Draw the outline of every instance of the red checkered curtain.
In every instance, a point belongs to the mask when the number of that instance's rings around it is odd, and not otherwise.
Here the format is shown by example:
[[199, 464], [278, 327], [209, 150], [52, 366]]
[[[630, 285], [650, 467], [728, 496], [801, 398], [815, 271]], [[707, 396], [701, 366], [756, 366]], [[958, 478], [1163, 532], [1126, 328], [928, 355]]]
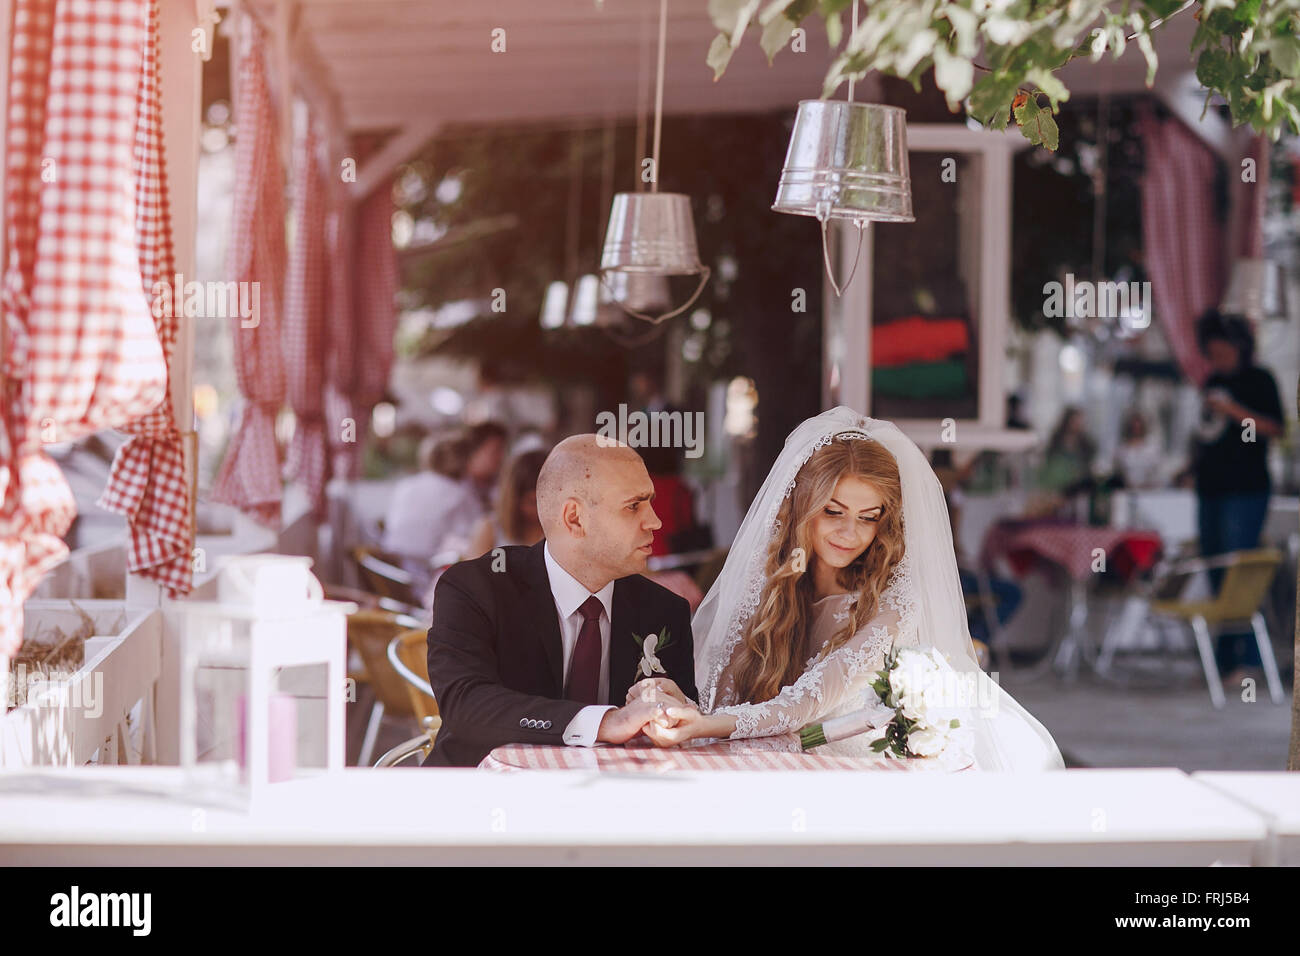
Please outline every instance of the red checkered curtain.
[[[97, 503], [106, 509], [128, 517], [130, 542], [128, 558], [130, 571], [158, 582], [174, 597], [192, 590], [194, 539], [190, 487], [186, 477], [183, 439], [175, 420], [172, 401], [163, 401], [149, 415], [121, 426], [131, 437], [117, 451], [107, 486]], [[158, 64], [158, 26], [156, 2], [150, 5], [150, 20], [144, 67], [141, 73], [136, 142], [136, 229], [141, 271], [145, 287], [154, 291], [153, 315], [158, 336], [170, 363], [174, 355], [177, 327], [175, 305], [182, 291], [173, 286], [174, 256], [161, 127], [161, 94]]]
[[397, 319], [395, 298], [399, 285], [399, 275], [395, 251], [392, 244], [392, 218], [394, 210], [391, 180], [387, 180], [365, 199], [357, 212], [357, 247], [355, 253], [355, 318], [357, 333], [357, 377], [353, 403], [361, 421], [367, 421], [373, 407], [385, 393], [393, 361], [393, 341]]
[[1230, 171], [1229, 181], [1233, 212], [1233, 238], [1232, 245], [1234, 258], [1264, 258], [1263, 223], [1267, 211], [1270, 176], [1270, 141], [1263, 134], [1252, 137], [1242, 157], [1251, 159], [1255, 165], [1255, 182], [1243, 182], [1240, 168]]
[[329, 272], [329, 293], [326, 311], [327, 345], [325, 368], [325, 399], [326, 421], [331, 424], [324, 430], [330, 451], [330, 476], [352, 481], [359, 477], [359, 457], [356, 452], [365, 424], [357, 421], [354, 397], [359, 377], [356, 353], [358, 338], [354, 321], [354, 305], [352, 273], [355, 219], [351, 205], [344, 201], [337, 201], [330, 213], [326, 233], [327, 257], [332, 266]]
[[237, 384], [246, 401], [209, 496], [213, 501], [231, 504], [266, 526], [278, 529], [281, 523], [282, 491], [279, 454], [274, 428], [276, 415], [285, 398], [285, 377], [281, 338], [281, 308], [286, 261], [284, 179], [279, 159], [277, 125], [264, 65], [265, 33], [251, 22], [249, 41], [241, 56], [235, 110], [237, 124], [235, 197], [227, 271], [231, 280], [259, 283], [258, 319], [247, 324], [237, 315], [231, 322]]
[[1139, 127], [1143, 142], [1146, 166], [1141, 183], [1144, 256], [1158, 317], [1176, 361], [1186, 377], [1198, 386], [1209, 376], [1209, 365], [1200, 353], [1195, 336], [1195, 322], [1205, 309], [1217, 305], [1224, 290], [1224, 230], [1215, 213], [1214, 184], [1217, 161], [1211, 149], [1177, 118], [1159, 119], [1145, 103], [1139, 114]]
[[296, 146], [292, 179], [295, 186], [294, 241], [289, 260], [282, 344], [288, 397], [296, 422], [287, 457], [285, 479], [302, 481], [317, 520], [325, 519], [325, 487], [328, 465], [324, 424], [325, 322], [324, 310], [327, 276], [325, 268], [325, 207], [327, 187], [319, 165], [319, 141], [315, 122], [309, 120], [306, 131]]
[[22, 641], [22, 606], [43, 574], [67, 555], [64, 535], [76, 512], [71, 492], [57, 466], [41, 449], [42, 442], [65, 441], [146, 416], [168, 398], [165, 353], [150, 307], [151, 271], [162, 250], [137, 245], [157, 240], [159, 233], [137, 236], [139, 131], [157, 118], [140, 118], [142, 79], [149, 73], [150, 38], [156, 15], [150, 0], [14, 0], [5, 154], [6, 250], [3, 289], [3, 394], [0, 400], [0, 654], [11, 655]]

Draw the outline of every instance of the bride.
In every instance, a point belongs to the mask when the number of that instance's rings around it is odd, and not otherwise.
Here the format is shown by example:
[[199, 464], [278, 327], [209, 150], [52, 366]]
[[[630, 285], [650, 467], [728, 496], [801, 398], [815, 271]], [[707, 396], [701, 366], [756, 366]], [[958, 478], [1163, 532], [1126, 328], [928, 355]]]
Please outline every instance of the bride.
[[[993, 770], [1056, 769], [1065, 765], [1049, 732], [979, 668], [967, 625], [946, 505], [940, 483], [919, 448], [890, 422], [867, 418], [841, 406], [805, 421], [793, 432], [746, 515], [721, 572], [693, 619], [699, 703], [687, 700], [673, 682], [658, 677], [635, 684], [627, 697], [656, 693], [670, 703], [666, 717], [644, 729], [657, 745], [670, 746], [695, 738], [758, 738], [792, 734], [808, 724], [858, 711], [877, 699], [871, 685], [891, 646], [935, 647], [979, 692], [969, 696], [975, 768]], [[864, 735], [825, 745], [819, 752], [869, 756], [871, 736]], [[771, 743], [797, 750], [797, 738]]]

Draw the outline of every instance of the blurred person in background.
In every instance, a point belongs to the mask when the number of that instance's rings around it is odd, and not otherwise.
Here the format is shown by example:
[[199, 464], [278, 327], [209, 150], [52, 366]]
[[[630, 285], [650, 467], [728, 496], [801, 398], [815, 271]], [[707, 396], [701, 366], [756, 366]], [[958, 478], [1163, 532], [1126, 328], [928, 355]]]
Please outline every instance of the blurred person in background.
[[1166, 460], [1167, 456], [1158, 435], [1150, 431], [1145, 414], [1138, 410], [1132, 410], [1125, 415], [1121, 428], [1121, 441], [1115, 452], [1115, 468], [1127, 489], [1157, 488], [1164, 485], [1167, 474]]
[[464, 478], [470, 447], [463, 434], [428, 435], [421, 443], [418, 456], [419, 471], [396, 481], [385, 516], [381, 547], [399, 560], [402, 567], [413, 575], [415, 594], [422, 595], [433, 581], [433, 562], [446, 547], [447, 541], [465, 537], [483, 513], [483, 508]]
[[1032, 430], [1032, 425], [1025, 416], [1024, 401], [1023, 394], [1019, 389], [1008, 395], [1006, 403], [1006, 428], [1018, 430]]
[[[652, 554], [656, 556], [709, 548], [712, 543], [708, 529], [700, 527], [696, 522], [693, 491], [682, 475], [684, 448], [647, 446], [637, 448], [643, 459], [655, 489], [655, 509], [663, 525], [655, 537]], [[648, 415], [659, 412], [678, 413], [684, 416], [691, 413], [668, 404], [663, 395], [659, 375], [650, 371], [636, 371], [629, 376], [630, 409], [643, 411]]]
[[1040, 486], [1047, 490], [1059, 492], [1068, 496], [1091, 481], [1093, 465], [1097, 452], [1097, 443], [1088, 432], [1083, 412], [1078, 406], [1066, 406], [1049, 440], [1039, 478]]
[[481, 513], [491, 509], [495, 500], [496, 486], [506, 455], [508, 434], [504, 425], [496, 421], [486, 421], [466, 428], [463, 437], [468, 451], [464, 471], [465, 486], [474, 493], [481, 507]]
[[[1254, 334], [1246, 318], [1209, 309], [1197, 320], [1197, 343], [1213, 370], [1202, 387], [1204, 406], [1196, 434], [1192, 469], [1198, 498], [1198, 528], [1202, 556], [1258, 547], [1271, 496], [1271, 479], [1267, 465], [1268, 440], [1285, 434], [1277, 382], [1269, 371], [1254, 364]], [[1252, 634], [1220, 634], [1215, 655], [1226, 685], [1238, 686], [1247, 669], [1262, 666]], [[1210, 570], [1210, 580], [1216, 594], [1222, 583], [1224, 569]]]
[[[958, 467], [951, 449], [937, 448], [931, 452], [930, 463], [942, 486], [951, 524], [954, 550], [958, 563], [958, 573], [964, 598], [982, 600], [977, 577], [973, 570], [977, 558], [964, 550], [959, 532], [961, 521], [961, 509], [965, 500], [963, 486], [969, 479], [980, 456], [974, 453], [964, 465]], [[988, 580], [997, 620], [1001, 626], [1012, 616], [1022, 601], [1022, 590], [1015, 582], [989, 572]], [[992, 639], [983, 613], [971, 613], [968, 618], [968, 627], [973, 640], [982, 642], [987, 647]]]
[[464, 560], [476, 558], [495, 548], [510, 545], [532, 545], [543, 538], [543, 530], [538, 516], [536, 496], [537, 480], [549, 449], [536, 449], [514, 456], [505, 468], [494, 511], [480, 519], [470, 537], [469, 545], [463, 555]]

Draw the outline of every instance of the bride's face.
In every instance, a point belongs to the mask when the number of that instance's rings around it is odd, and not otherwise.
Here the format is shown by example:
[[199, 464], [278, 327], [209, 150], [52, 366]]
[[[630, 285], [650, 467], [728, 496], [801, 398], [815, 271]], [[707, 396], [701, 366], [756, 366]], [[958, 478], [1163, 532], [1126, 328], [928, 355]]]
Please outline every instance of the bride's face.
[[838, 482], [830, 500], [812, 522], [812, 545], [817, 558], [835, 568], [845, 567], [858, 558], [874, 540], [883, 505], [883, 497], [873, 485], [858, 476], [844, 476]]

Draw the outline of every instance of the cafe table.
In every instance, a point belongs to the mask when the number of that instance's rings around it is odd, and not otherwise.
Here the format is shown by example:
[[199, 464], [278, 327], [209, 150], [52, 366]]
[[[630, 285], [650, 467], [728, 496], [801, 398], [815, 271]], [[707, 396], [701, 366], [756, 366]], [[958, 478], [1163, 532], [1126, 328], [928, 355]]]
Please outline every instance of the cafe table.
[[[803, 752], [796, 733], [765, 738], [693, 741], [672, 748], [657, 748], [642, 737], [623, 746], [578, 747], [523, 744], [509, 744], [493, 749], [479, 765], [479, 769], [503, 772], [550, 770], [585, 770], [603, 773], [636, 773], [659, 774], [680, 771], [827, 771], [946, 772], [930, 759], [900, 759], [883, 755], [867, 757], [838, 755], [833, 752], [834, 745]], [[953, 771], [971, 769], [970, 761]]]
[[179, 767], [86, 767], [0, 772], [0, 865], [452, 865], [553, 864], [696, 865], [1249, 865], [1269, 831], [1261, 813], [1175, 769], [1086, 769], [1023, 773], [915, 773], [758, 771], [646, 773], [496, 773], [470, 768], [352, 768], [272, 784], [255, 814], [205, 803], [188, 790]]
[[1018, 672], [1021, 677], [1040, 676], [1053, 666], [1067, 681], [1076, 678], [1080, 659], [1096, 670], [1097, 655], [1089, 637], [1087, 623], [1089, 594], [1099, 575], [1095, 562], [1099, 553], [1105, 561], [1104, 567], [1115, 570], [1123, 580], [1129, 580], [1151, 568], [1160, 556], [1162, 543], [1159, 533], [1151, 529], [1097, 526], [1068, 521], [1038, 519], [1024, 522], [1009, 520], [997, 523], [988, 533], [981, 549], [980, 564], [989, 570], [1003, 556], [1019, 576], [1043, 561], [1062, 571], [1067, 582], [1067, 628], [1057, 634], [1040, 667]]

